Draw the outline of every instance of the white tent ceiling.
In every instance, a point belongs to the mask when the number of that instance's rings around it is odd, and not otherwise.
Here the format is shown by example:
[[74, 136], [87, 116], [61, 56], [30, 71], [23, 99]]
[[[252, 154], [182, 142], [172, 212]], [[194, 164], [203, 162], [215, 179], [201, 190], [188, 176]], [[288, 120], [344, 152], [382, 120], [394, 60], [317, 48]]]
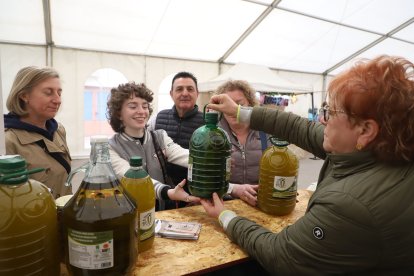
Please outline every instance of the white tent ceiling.
[[414, 61], [414, 1], [410, 0], [266, 0], [120, 0], [0, 0], [0, 43], [6, 43], [30, 45], [42, 45], [59, 48], [71, 48], [206, 61], [231, 64], [241, 62], [263, 65], [275, 69], [324, 74], [334, 74], [354, 58], [375, 56], [379, 54], [400, 55]]

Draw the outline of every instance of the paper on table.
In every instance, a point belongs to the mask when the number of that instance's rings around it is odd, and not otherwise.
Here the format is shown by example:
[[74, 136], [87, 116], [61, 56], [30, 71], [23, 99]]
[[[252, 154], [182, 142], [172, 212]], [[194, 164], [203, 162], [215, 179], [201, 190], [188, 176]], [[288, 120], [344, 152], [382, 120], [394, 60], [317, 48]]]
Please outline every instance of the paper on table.
[[201, 229], [201, 224], [196, 222], [186, 222], [170, 221], [155, 219], [155, 232], [156, 236], [161, 237], [176, 239], [186, 239], [197, 240], [199, 236]]

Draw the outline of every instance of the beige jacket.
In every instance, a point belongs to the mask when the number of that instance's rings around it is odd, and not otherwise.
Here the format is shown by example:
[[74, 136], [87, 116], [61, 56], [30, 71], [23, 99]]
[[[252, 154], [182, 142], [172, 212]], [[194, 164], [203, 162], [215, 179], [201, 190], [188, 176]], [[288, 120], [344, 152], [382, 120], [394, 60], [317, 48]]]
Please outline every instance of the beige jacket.
[[37, 168], [44, 168], [44, 171], [30, 175], [30, 178], [40, 181], [51, 189], [54, 197], [56, 198], [67, 194], [71, 194], [71, 187], [65, 187], [64, 184], [68, 175], [64, 167], [57, 161], [42, 149], [35, 141], [43, 140], [49, 152], [59, 152], [70, 165], [71, 159], [68, 147], [66, 141], [66, 133], [64, 127], [59, 123], [58, 130], [54, 133], [53, 141], [48, 140], [40, 134], [18, 129], [5, 129], [6, 151], [6, 155], [17, 154], [23, 157], [27, 161], [28, 169]]

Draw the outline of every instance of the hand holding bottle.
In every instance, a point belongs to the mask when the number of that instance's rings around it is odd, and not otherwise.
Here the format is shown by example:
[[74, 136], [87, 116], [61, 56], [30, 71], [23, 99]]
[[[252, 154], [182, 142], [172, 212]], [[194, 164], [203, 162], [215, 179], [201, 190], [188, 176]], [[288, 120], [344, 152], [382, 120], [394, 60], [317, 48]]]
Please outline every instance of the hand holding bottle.
[[210, 103], [208, 104], [208, 108], [221, 112], [226, 115], [233, 118], [237, 118], [238, 106], [227, 94], [222, 94], [218, 95], [213, 95], [210, 100]]
[[213, 193], [212, 198], [213, 199], [201, 199], [201, 204], [209, 216], [214, 218], [218, 218], [221, 212], [225, 210], [224, 203], [222, 199], [216, 194], [218, 193]]
[[183, 188], [184, 187], [186, 183], [186, 179], [185, 179], [179, 183], [179, 185], [178, 183], [174, 189], [169, 189], [167, 193], [168, 193], [168, 197], [172, 200], [175, 200], [187, 202], [196, 203], [200, 202], [200, 198], [188, 194]]
[[232, 191], [231, 194], [233, 197], [236, 197], [241, 199], [250, 205], [254, 207], [257, 205], [257, 195], [258, 185], [246, 184], [233, 184], [234, 186]]

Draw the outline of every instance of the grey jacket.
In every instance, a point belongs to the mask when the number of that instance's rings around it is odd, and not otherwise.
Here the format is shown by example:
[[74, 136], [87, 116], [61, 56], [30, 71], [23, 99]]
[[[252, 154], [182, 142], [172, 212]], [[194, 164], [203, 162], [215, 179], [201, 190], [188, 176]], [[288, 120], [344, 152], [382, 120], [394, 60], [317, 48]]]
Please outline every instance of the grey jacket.
[[[121, 179], [124, 174], [129, 168], [129, 160], [131, 156], [137, 155], [142, 157], [143, 167], [148, 173], [153, 180], [157, 199], [168, 199], [161, 196], [162, 190], [170, 186], [163, 184], [164, 181], [161, 167], [156, 154], [152, 138], [148, 130], [145, 130], [144, 141], [142, 145], [139, 140], [135, 140], [126, 134], [124, 133], [118, 133], [109, 139], [111, 162], [115, 172], [118, 178]], [[174, 143], [164, 130], [156, 130], [155, 132], [160, 147], [168, 161], [183, 166], [188, 166], [188, 150], [182, 148], [177, 144]]]
[[251, 119], [251, 127], [263, 130], [295, 144], [325, 160], [321, 170], [316, 191], [311, 198], [305, 215], [294, 224], [286, 228], [277, 234], [271, 232], [245, 218], [237, 217], [231, 220], [226, 231], [229, 236], [246, 250], [252, 257], [256, 259], [272, 274], [287, 275], [315, 275], [338, 274], [369, 275], [414, 275], [414, 165], [410, 163], [398, 166], [393, 166], [377, 162], [370, 152], [366, 151], [349, 154], [325, 154], [322, 147], [324, 126], [293, 114], [270, 109], [254, 108]]
[[[223, 117], [220, 121], [218, 125], [227, 132], [232, 148], [231, 156], [232, 160], [232, 164], [230, 182], [237, 184], [258, 184], [259, 180], [259, 171], [260, 161], [262, 154], [262, 146], [260, 138], [259, 131], [251, 130], [249, 132], [244, 146], [239, 143], [236, 136], [233, 134], [227, 121]], [[268, 139], [268, 135], [266, 135], [266, 146], [270, 146], [270, 143]]]

